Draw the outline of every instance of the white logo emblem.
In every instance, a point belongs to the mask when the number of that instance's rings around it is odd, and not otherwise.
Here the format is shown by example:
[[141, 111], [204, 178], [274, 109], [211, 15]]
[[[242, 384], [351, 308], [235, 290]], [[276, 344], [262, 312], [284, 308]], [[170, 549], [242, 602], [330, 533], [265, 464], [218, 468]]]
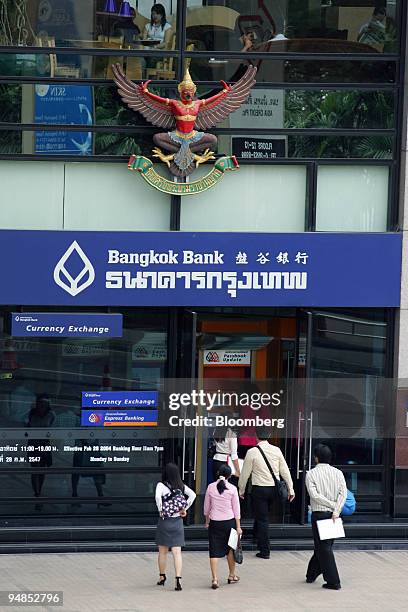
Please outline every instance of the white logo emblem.
[[[95, 272], [92, 264], [79, 245], [75, 240], [58, 262], [54, 270], [54, 280], [57, 285], [74, 297], [91, 285], [95, 279]], [[65, 265], [74, 252], [84, 263], [84, 266], [80, 273], [74, 279], [65, 267]], [[82, 279], [88, 274], [88, 278], [81, 284]]]

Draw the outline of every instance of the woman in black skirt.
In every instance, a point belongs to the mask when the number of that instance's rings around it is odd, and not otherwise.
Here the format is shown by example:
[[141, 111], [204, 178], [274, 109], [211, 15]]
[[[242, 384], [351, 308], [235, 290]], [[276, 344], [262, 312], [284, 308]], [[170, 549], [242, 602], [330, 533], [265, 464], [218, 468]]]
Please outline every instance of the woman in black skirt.
[[162, 476], [162, 481], [157, 484], [155, 495], [156, 503], [160, 517], [157, 525], [156, 540], [159, 551], [158, 557], [159, 575], [158, 585], [164, 586], [166, 579], [167, 554], [170, 548], [173, 556], [176, 583], [175, 590], [179, 591], [183, 590], [180, 583], [181, 577], [182, 564], [181, 547], [185, 545], [183, 518], [187, 515], [187, 510], [195, 500], [197, 494], [183, 483], [177, 465], [169, 462], [165, 467]]
[[240, 523], [240, 506], [237, 488], [227, 481], [231, 475], [231, 470], [229, 466], [225, 464], [219, 468], [218, 476], [218, 480], [207, 487], [204, 504], [204, 512], [206, 521], [205, 525], [209, 530], [209, 548], [210, 564], [212, 576], [212, 588], [215, 589], [219, 588], [218, 574], [218, 559], [227, 556], [227, 560], [229, 569], [228, 584], [233, 584], [238, 582], [239, 578], [235, 573], [235, 561], [233, 551], [228, 545], [231, 529], [232, 528], [236, 529], [240, 537], [242, 534]]

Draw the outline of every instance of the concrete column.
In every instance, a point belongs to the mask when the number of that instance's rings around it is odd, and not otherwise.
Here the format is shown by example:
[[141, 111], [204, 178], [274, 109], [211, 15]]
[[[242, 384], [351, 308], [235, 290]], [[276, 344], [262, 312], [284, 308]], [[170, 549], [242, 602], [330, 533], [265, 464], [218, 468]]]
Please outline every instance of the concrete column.
[[[404, 101], [401, 152], [401, 167], [399, 201], [399, 226], [402, 230], [403, 241], [401, 285], [401, 304], [397, 319], [395, 345], [395, 364], [394, 375], [396, 379], [397, 393], [395, 429], [395, 469], [394, 492], [394, 517], [408, 517], [408, 379], [408, 135], [407, 131], [408, 127], [407, 119], [408, 105], [408, 73], [406, 68], [404, 79]], [[408, 66], [407, 56], [406, 65]]]

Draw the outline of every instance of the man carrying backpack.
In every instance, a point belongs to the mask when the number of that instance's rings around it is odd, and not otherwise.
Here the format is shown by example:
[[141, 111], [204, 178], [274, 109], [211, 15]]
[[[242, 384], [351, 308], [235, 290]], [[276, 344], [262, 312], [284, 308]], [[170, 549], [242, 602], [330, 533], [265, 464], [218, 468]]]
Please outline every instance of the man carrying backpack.
[[320, 443], [314, 450], [314, 454], [316, 466], [306, 474], [306, 487], [310, 497], [310, 503], [312, 511], [312, 527], [314, 542], [314, 553], [309, 563], [306, 575], [306, 583], [313, 583], [321, 573], [326, 582], [322, 588], [337, 590], [341, 588], [340, 580], [333, 552], [334, 539], [320, 540], [316, 521], [330, 518], [334, 520], [339, 517], [347, 497], [347, 488], [343, 473], [338, 469], [330, 465], [332, 458], [332, 453], [329, 447]]

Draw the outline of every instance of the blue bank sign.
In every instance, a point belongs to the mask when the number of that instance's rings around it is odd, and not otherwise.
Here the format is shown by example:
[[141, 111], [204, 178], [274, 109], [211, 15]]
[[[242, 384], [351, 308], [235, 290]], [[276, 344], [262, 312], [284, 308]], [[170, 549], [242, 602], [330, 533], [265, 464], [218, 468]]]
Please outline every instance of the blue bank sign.
[[156, 408], [158, 405], [158, 391], [121, 391], [101, 392], [87, 391], [82, 393], [82, 408]]
[[82, 410], [81, 415], [81, 426], [98, 427], [139, 426], [157, 426], [158, 422], [158, 410]]
[[156, 426], [158, 421], [158, 391], [124, 391], [104, 392], [84, 391], [82, 396], [81, 425], [95, 427], [142, 426]]
[[333, 306], [359, 306], [398, 307], [400, 300], [401, 249], [402, 239], [400, 234], [340, 234], [332, 233], [266, 234], [162, 232], [133, 232], [14, 231], [1, 230], [0, 239], [0, 303], [81, 306]]
[[123, 317], [121, 314], [92, 314], [86, 313], [82, 314], [72, 313], [25, 313], [11, 313], [11, 335], [14, 337], [77, 337], [81, 338], [88, 337], [104, 338], [113, 337], [122, 337]]

